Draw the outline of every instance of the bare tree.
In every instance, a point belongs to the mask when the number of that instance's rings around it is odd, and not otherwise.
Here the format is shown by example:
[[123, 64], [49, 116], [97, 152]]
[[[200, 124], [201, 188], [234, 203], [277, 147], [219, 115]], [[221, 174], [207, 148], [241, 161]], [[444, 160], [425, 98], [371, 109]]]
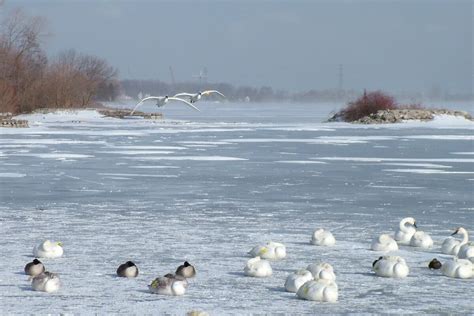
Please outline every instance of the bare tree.
[[40, 46], [40, 36], [45, 27], [45, 20], [40, 17], [29, 17], [18, 9], [12, 12], [0, 25], [0, 67], [0, 80], [3, 86], [8, 86], [8, 91], [12, 91], [13, 97], [10, 96], [10, 92], [6, 95], [0, 95], [1, 103], [6, 102], [13, 102], [13, 107], [15, 112], [20, 112], [28, 109], [23, 106], [28, 102], [37, 101], [30, 98], [35, 94], [30, 90], [39, 84], [36, 81], [40, 79], [47, 62], [46, 57]]

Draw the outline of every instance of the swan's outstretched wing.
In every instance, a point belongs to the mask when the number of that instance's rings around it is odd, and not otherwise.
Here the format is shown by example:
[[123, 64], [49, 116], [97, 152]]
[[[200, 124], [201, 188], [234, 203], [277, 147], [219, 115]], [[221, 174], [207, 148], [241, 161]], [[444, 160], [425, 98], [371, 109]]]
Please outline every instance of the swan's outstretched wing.
[[198, 111], [200, 111], [199, 109], [189, 102], [185, 100], [179, 98], [173, 97], [169, 97], [168, 100], [178, 101], [183, 102], [187, 105]]
[[130, 115], [134, 115], [133, 114], [138, 107], [145, 102], [145, 101], [155, 99], [153, 100], [158, 100], [162, 99], [162, 97], [150, 96], [151, 97], [147, 97], [143, 99], [138, 103], [137, 104], [131, 112]]
[[195, 94], [187, 93], [179, 93], [173, 96], [173, 97], [177, 98], [181, 98], [185, 97], [192, 98], [194, 95], [195, 97]]
[[218, 94], [223, 97], [225, 98], [225, 95], [224, 95], [220, 92], [216, 90], [207, 90], [205, 91], [204, 91], [200, 94], [205, 95], [209, 95], [213, 93]]

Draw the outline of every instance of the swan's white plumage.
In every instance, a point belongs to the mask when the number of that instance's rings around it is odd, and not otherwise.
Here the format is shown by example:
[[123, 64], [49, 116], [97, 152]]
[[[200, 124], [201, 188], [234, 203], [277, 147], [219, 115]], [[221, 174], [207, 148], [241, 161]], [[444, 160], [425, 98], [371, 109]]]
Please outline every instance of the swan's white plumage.
[[[397, 243], [406, 245], [410, 243], [411, 238], [416, 231], [416, 223], [415, 219], [411, 217], [407, 217], [407, 218], [402, 219], [399, 224], [399, 228], [396, 232], [394, 236], [394, 238], [397, 242]], [[408, 224], [409, 226], [406, 225]]]
[[401, 278], [408, 276], [409, 272], [409, 268], [404, 259], [398, 256], [383, 256], [373, 264], [373, 269], [376, 275], [384, 277]]
[[251, 256], [256, 257], [258, 256], [263, 259], [276, 260], [282, 259], [286, 257], [286, 249], [285, 245], [281, 244], [282, 243], [272, 242], [271, 241], [267, 243], [268, 244], [255, 246], [249, 253]]
[[334, 281], [336, 280], [336, 275], [335, 275], [333, 267], [328, 263], [323, 262], [321, 263], [315, 263], [308, 265], [306, 269], [311, 272], [315, 280], [320, 279], [322, 279]]
[[371, 246], [371, 250], [376, 251], [382, 251], [387, 252], [392, 251], [396, 251], [399, 249], [397, 243], [390, 235], [386, 234], [381, 234], [381, 235], [373, 240]]
[[300, 298], [308, 300], [326, 302], [336, 302], [338, 299], [338, 289], [337, 284], [333, 281], [321, 279], [317, 280], [308, 281], [299, 288], [296, 295]]
[[410, 241], [410, 246], [424, 248], [424, 249], [428, 249], [433, 247], [433, 241], [429, 234], [425, 232], [421, 231], [416, 231], [413, 235]]
[[446, 276], [454, 278], [460, 278], [465, 279], [474, 277], [474, 266], [472, 262], [466, 259], [453, 258], [453, 260], [446, 261], [442, 266], [442, 273]]
[[268, 261], [264, 260], [257, 256], [248, 260], [244, 269], [244, 274], [248, 276], [255, 277], [268, 277], [272, 275], [272, 269], [270, 264]]
[[470, 259], [472, 262], [472, 260], [474, 257], [474, 242], [469, 242], [461, 246], [458, 255], [458, 257], [462, 259]]
[[288, 276], [285, 282], [285, 287], [286, 291], [296, 293], [301, 286], [308, 281], [313, 280], [313, 276], [311, 272], [305, 269], [300, 269], [289, 275]]
[[137, 108], [143, 104], [145, 102], [151, 100], [155, 100], [158, 107], [162, 107], [170, 101], [176, 101], [184, 103], [195, 110], [200, 111], [198, 108], [189, 102], [180, 98], [175, 97], [161, 96], [150, 96], [140, 100], [131, 112], [130, 115], [133, 115]]
[[449, 237], [445, 239], [442, 245], [442, 252], [446, 254], [457, 256], [462, 246], [468, 243], [469, 239], [468, 232], [462, 227], [458, 227], [460, 228], [457, 228], [453, 235], [458, 234], [459, 234], [463, 236], [462, 240], [455, 239], [454, 237]]
[[178, 276], [172, 275], [167, 275], [165, 276], [156, 278], [148, 287], [149, 287], [150, 292], [157, 294], [167, 295], [174, 296], [179, 296], [184, 295], [188, 286], [188, 283], [186, 279]]
[[330, 231], [320, 228], [321, 229], [316, 229], [313, 233], [311, 241], [311, 244], [315, 245], [324, 246], [333, 246], [336, 242], [336, 241], [333, 235]]
[[61, 283], [58, 275], [54, 273], [51, 273], [46, 271], [36, 276], [32, 279], [32, 288], [36, 291], [44, 291], [42, 292], [52, 293], [57, 291], [60, 289]]
[[58, 258], [62, 256], [64, 251], [61, 243], [59, 242], [52, 242], [49, 240], [47, 240], [34, 247], [33, 251], [33, 255], [36, 257], [41, 258]]
[[193, 93], [187, 93], [185, 92], [174, 95], [174, 97], [181, 98], [188, 98], [189, 100], [189, 102], [194, 103], [198, 102], [202, 97], [202, 96], [206, 96], [212, 94], [217, 94], [225, 98], [225, 95], [220, 92], [216, 90], [207, 90], [205, 91], [204, 91], [192, 94]]

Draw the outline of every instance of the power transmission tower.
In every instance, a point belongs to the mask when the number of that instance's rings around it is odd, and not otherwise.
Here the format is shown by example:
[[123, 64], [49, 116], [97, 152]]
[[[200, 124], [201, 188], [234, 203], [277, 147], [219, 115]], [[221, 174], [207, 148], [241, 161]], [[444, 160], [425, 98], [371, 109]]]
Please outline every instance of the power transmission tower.
[[175, 80], [174, 72], [172, 66], [169, 66], [169, 70], [171, 78], [172, 85], [175, 86], [176, 83]]
[[341, 92], [343, 91], [344, 75], [343, 65], [341, 64], [339, 64], [338, 81], [338, 88], [339, 92]]

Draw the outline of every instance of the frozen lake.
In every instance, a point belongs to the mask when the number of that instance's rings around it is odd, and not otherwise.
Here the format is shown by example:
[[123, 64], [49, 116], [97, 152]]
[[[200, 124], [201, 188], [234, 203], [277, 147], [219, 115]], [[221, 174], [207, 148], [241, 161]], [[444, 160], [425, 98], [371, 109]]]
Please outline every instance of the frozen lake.
[[[347, 313], [351, 312], [384, 313], [472, 313], [474, 280], [450, 279], [425, 267], [434, 256], [443, 261], [450, 257], [439, 253], [442, 241], [461, 225], [474, 234], [474, 124], [463, 120], [443, 119], [428, 123], [411, 123], [382, 126], [362, 126], [343, 123], [321, 123], [334, 108], [328, 105], [268, 104], [224, 104], [200, 103], [201, 114], [169, 104], [163, 110], [165, 121], [101, 118], [92, 111], [66, 115], [29, 116], [31, 129], [0, 129], [0, 226], [3, 256], [0, 274], [0, 310], [4, 313], [150, 313], [163, 312], [182, 314], [193, 309], [206, 310], [212, 314], [235, 313]], [[383, 233], [394, 233], [400, 218], [414, 216], [420, 229], [432, 235], [436, 246], [429, 252], [403, 246], [397, 253], [405, 258], [411, 270], [409, 276], [402, 280], [378, 278], [371, 271], [371, 263], [382, 254], [369, 250], [371, 238]], [[335, 266], [340, 300], [334, 304], [297, 300], [294, 294], [283, 292], [287, 274], [321, 259]], [[43, 261], [49, 271], [60, 273], [64, 287], [56, 294], [33, 292], [22, 269], [31, 260], [33, 245], [47, 238], [64, 242], [65, 254], [61, 259]], [[256, 244], [271, 240], [287, 245], [287, 259], [272, 263], [273, 276], [266, 279], [247, 278], [243, 274], [248, 252]], [[147, 287], [155, 277], [174, 271], [186, 259], [196, 266], [198, 274], [182, 298], [149, 294]], [[331, 229], [337, 240], [336, 247], [326, 248], [309, 245], [312, 231], [320, 227]], [[141, 272], [137, 279], [126, 280], [114, 277], [116, 267], [127, 260], [135, 261]], [[472, 111], [472, 104], [463, 104], [464, 109]]]

